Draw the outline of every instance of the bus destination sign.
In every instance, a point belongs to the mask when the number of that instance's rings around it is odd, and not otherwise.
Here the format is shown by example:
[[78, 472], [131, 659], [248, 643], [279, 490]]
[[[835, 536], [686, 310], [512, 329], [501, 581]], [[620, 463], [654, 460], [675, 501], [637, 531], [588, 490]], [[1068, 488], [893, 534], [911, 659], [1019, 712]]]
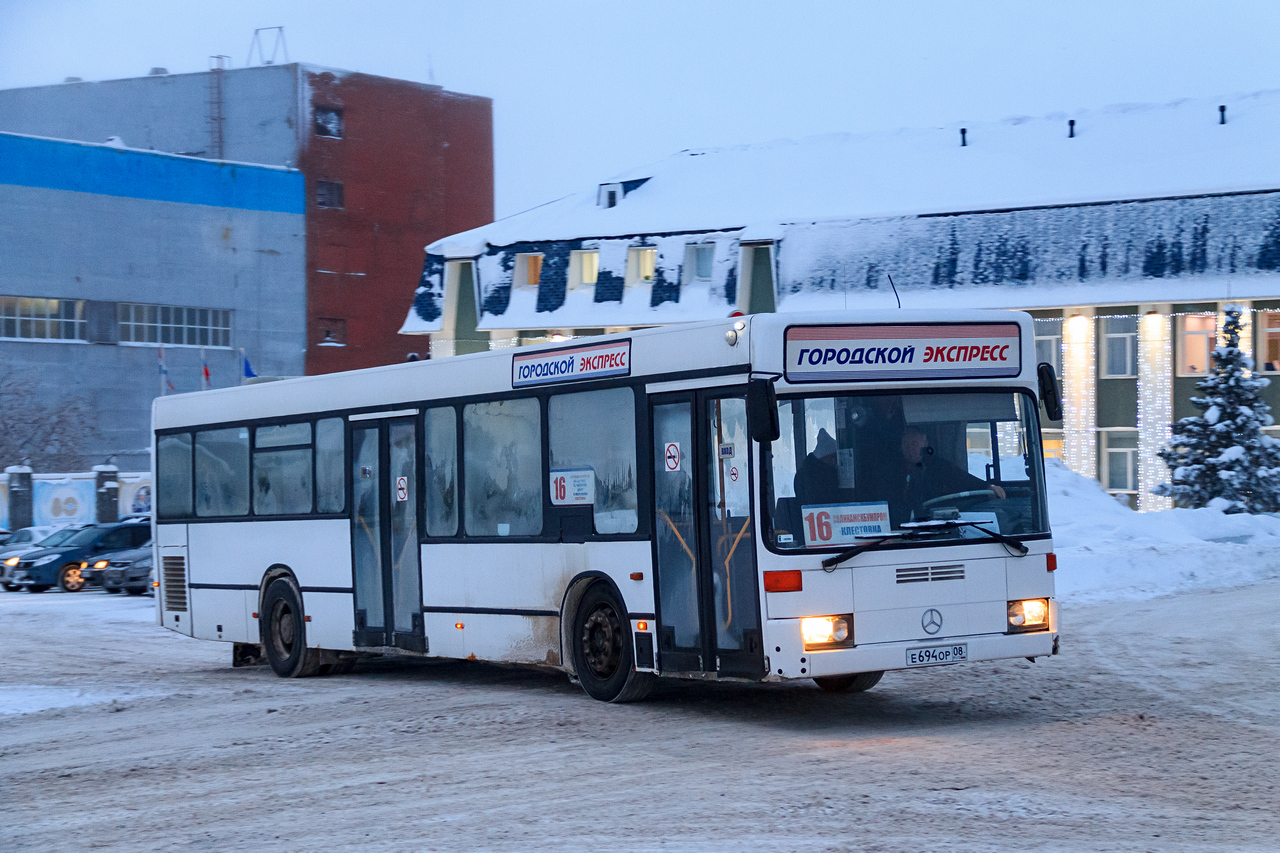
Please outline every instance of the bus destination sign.
[[1021, 371], [1019, 326], [1015, 323], [975, 323], [969, 324], [794, 326], [787, 328], [785, 342], [785, 376], [788, 383], [1017, 377]]
[[630, 375], [630, 338], [598, 344], [581, 345], [514, 355], [512, 365], [512, 387], [516, 388], [595, 378], [601, 378]]

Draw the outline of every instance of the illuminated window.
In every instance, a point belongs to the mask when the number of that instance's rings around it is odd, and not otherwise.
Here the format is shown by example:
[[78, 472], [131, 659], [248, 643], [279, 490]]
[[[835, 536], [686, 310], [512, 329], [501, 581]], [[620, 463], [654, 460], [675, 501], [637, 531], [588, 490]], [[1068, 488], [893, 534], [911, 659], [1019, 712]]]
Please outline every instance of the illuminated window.
[[513, 282], [513, 286], [535, 289], [539, 286], [543, 259], [543, 254], [516, 254], [515, 259], [515, 264]]
[[627, 286], [634, 286], [651, 285], [655, 277], [657, 249], [652, 248], [634, 248], [628, 250], [626, 282]]
[[1215, 345], [1215, 333], [1216, 319], [1214, 315], [1183, 315], [1178, 317], [1178, 375], [1183, 376], [1205, 375], [1209, 372], [1210, 362], [1210, 355]]
[[50, 340], [85, 340], [83, 301], [0, 296], [0, 338]]
[[1114, 378], [1137, 377], [1137, 315], [1132, 316], [1107, 317], [1102, 320], [1103, 344], [1104, 348], [1102, 370], [1102, 376], [1106, 378]]
[[599, 263], [599, 252], [594, 250], [584, 250], [582, 251], [572, 251], [570, 259], [568, 286], [570, 290], [587, 287], [594, 287], [598, 279]]
[[1258, 312], [1257, 316], [1260, 333], [1260, 351], [1258, 360], [1263, 372], [1280, 372], [1280, 312]]

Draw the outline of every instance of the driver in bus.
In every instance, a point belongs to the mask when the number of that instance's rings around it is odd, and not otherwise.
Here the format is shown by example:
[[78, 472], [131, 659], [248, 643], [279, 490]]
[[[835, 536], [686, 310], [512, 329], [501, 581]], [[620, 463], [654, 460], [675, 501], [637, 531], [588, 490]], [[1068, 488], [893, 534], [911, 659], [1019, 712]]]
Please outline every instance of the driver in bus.
[[935, 498], [970, 491], [992, 492], [997, 499], [1005, 500], [1006, 492], [999, 484], [987, 482], [961, 469], [952, 463], [935, 455], [924, 432], [914, 427], [905, 427], [901, 441], [902, 462], [901, 501], [891, 501], [891, 507], [896, 510], [895, 515], [909, 510], [919, 520], [923, 520], [924, 503]]

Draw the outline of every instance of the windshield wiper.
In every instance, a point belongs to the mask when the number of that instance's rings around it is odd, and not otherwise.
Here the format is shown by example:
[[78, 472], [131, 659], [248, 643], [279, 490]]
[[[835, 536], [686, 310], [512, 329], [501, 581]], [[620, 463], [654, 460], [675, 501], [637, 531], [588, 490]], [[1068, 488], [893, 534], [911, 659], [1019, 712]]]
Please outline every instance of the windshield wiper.
[[977, 530], [994, 540], [1014, 549], [1019, 557], [1027, 555], [1029, 548], [1018, 539], [993, 531], [981, 525], [992, 523], [990, 522], [966, 521], [948, 519], [935, 520], [918, 522], [904, 522], [903, 527], [925, 530], [948, 530], [963, 527], [969, 527]]
[[931, 533], [938, 533], [963, 527], [970, 527], [1015, 550], [1018, 556], [1024, 556], [1029, 552], [1029, 548], [1019, 540], [990, 530], [980, 525], [991, 522], [983, 522], [948, 520], [932, 520], [920, 522], [904, 522], [902, 526], [909, 529], [895, 531], [888, 534], [873, 534], [867, 542], [823, 560], [821, 564], [824, 570], [831, 571], [841, 563], [867, 551], [879, 549], [888, 543], [899, 540], [914, 540]]
[[831, 571], [840, 563], [867, 551], [877, 549], [889, 542], [902, 539], [914, 539], [919, 536], [914, 530], [892, 532], [887, 534], [871, 534], [875, 538], [870, 538], [867, 542], [823, 560], [821, 564], [824, 570]]

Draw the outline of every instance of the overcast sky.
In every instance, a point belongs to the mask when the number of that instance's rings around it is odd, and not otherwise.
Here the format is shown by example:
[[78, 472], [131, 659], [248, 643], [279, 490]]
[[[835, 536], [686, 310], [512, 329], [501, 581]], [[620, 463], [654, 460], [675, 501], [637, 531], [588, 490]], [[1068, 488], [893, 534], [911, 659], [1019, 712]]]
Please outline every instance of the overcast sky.
[[91, 80], [143, 75], [154, 65], [178, 72], [204, 70], [210, 54], [229, 54], [235, 67], [245, 64], [254, 27], [284, 25], [290, 60], [427, 82], [494, 99], [498, 216], [504, 216], [599, 182], [616, 172], [667, 156], [677, 150], [825, 133], [950, 125], [1132, 102], [1158, 102], [1280, 88], [1280, 4], [1269, 2], [1185, 2], [1137, 0], [1020, 2], [757, 2], [514, 0], [399, 2], [236, 0], [197, 3], [168, 0], [0, 0], [0, 88], [54, 83], [72, 75]]

